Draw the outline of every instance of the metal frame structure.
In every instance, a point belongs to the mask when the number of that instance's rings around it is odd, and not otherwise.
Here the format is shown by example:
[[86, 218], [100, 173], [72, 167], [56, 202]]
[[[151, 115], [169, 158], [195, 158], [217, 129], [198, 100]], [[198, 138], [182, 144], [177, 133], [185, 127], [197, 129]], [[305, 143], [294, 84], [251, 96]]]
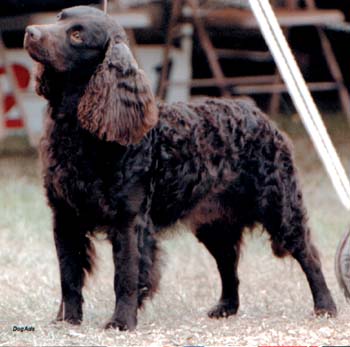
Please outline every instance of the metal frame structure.
[[[279, 97], [281, 93], [288, 91], [277, 70], [274, 75], [252, 76], [226, 77], [220, 64], [220, 58], [230, 56], [243, 56], [249, 59], [272, 60], [270, 52], [264, 52], [215, 49], [207, 30], [207, 26], [217, 25], [221, 27], [225, 25], [250, 29], [259, 29], [259, 25], [250, 9], [237, 9], [233, 8], [217, 10], [202, 10], [197, 0], [173, 0], [172, 10], [169, 25], [163, 59], [163, 67], [158, 95], [161, 99], [165, 98], [167, 87], [172, 83], [168, 78], [171, 47], [179, 26], [185, 21], [190, 21], [196, 29], [199, 41], [207, 59], [213, 78], [197, 79], [192, 79], [185, 84], [190, 87], [210, 87], [215, 86], [219, 88], [221, 95], [226, 96], [234, 94], [253, 94], [272, 93], [270, 108], [271, 115], [277, 113], [279, 106]], [[298, 8], [296, 0], [285, 0], [285, 8], [275, 8], [275, 14], [287, 37], [290, 28], [304, 26], [314, 26], [317, 30], [325, 60], [331, 76], [331, 81], [314, 82], [308, 83], [308, 88], [312, 91], [321, 91], [336, 90], [344, 113], [350, 124], [350, 97], [347, 89], [338, 63], [330, 42], [325, 33], [323, 27], [325, 23], [339, 23], [344, 18], [341, 12], [337, 10], [323, 10], [317, 9], [313, 0], [306, 0], [306, 9]], [[191, 11], [183, 11], [186, 7]], [[189, 12], [189, 15], [184, 15], [184, 12]]]

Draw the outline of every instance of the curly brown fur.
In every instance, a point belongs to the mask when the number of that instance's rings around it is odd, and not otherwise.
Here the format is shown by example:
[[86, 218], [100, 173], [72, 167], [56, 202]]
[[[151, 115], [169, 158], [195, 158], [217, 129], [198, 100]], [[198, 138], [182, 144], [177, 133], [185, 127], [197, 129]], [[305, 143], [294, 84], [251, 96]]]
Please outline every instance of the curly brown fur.
[[78, 7], [62, 11], [58, 24], [48, 26], [28, 27], [25, 45], [32, 57], [39, 62], [38, 93], [48, 99], [49, 107], [46, 130], [41, 147], [47, 196], [54, 215], [54, 232], [61, 277], [62, 301], [57, 319], [77, 324], [82, 320], [82, 289], [86, 272], [91, 270], [92, 259], [91, 244], [86, 235], [102, 229], [107, 231], [108, 238], [112, 244], [115, 273], [114, 283], [116, 302], [114, 314], [106, 326], [132, 330], [136, 327], [138, 307], [157, 290], [159, 279], [159, 254], [156, 235], [179, 220], [187, 224], [216, 260], [222, 283], [222, 293], [219, 303], [208, 313], [211, 318], [225, 317], [236, 313], [239, 304], [237, 268], [243, 229], [261, 223], [270, 236], [275, 254], [279, 256], [290, 254], [298, 261], [306, 276], [312, 292], [316, 314], [336, 315], [336, 308], [324, 279], [316, 250], [311, 241], [301, 192], [288, 140], [267, 118], [261, 111], [249, 102], [206, 98], [190, 103], [161, 104], [156, 106], [146, 78], [131, 55], [123, 30], [101, 12], [87, 7]]

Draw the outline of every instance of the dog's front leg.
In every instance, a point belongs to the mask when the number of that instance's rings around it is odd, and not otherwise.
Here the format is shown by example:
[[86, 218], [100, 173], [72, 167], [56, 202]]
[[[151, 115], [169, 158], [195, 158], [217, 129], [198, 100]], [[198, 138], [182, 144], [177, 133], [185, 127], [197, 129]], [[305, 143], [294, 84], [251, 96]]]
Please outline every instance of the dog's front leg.
[[56, 321], [66, 321], [72, 324], [80, 324], [83, 318], [82, 305], [83, 301], [82, 290], [84, 283], [85, 273], [92, 271], [93, 253], [93, 247], [85, 234], [85, 229], [80, 220], [70, 208], [61, 207], [54, 210], [54, 236], [60, 271], [62, 297]]
[[112, 230], [111, 235], [111, 239], [113, 250], [113, 256], [115, 267], [114, 289], [116, 298], [115, 311], [110, 321], [106, 324], [105, 328], [117, 328], [120, 330], [135, 330], [137, 323], [137, 306], [139, 267], [139, 257], [137, 227], [134, 222], [129, 225], [122, 228]]

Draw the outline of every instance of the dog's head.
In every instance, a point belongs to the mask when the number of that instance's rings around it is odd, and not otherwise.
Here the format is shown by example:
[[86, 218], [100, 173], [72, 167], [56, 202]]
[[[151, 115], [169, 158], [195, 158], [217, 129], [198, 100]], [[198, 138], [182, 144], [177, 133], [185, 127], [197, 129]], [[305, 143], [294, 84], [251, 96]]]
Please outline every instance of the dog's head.
[[136, 143], [158, 122], [158, 111], [149, 82], [143, 71], [139, 67], [130, 50], [124, 29], [110, 17], [103, 12], [94, 8], [83, 6], [79, 6], [63, 10], [59, 15], [56, 23], [48, 25], [34, 25], [27, 27], [25, 36], [24, 45], [31, 57], [39, 63], [37, 92], [48, 99], [54, 98], [55, 80], [59, 75], [61, 80], [69, 76], [69, 83], [74, 83], [74, 78], [88, 81], [78, 106], [78, 117], [82, 127], [104, 140], [109, 141], [116, 141], [124, 145]]

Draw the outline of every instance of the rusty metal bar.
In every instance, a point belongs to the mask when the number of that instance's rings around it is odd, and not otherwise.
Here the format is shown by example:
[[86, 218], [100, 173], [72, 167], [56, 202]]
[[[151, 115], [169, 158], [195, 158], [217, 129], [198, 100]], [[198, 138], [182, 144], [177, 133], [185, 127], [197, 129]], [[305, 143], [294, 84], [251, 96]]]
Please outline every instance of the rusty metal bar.
[[[271, 85], [272, 84], [261, 85], [257, 85], [237, 86], [233, 87], [234, 93], [241, 94], [254, 94], [275, 93], [279, 93], [288, 92], [288, 87], [282, 83]], [[337, 84], [334, 82], [312, 82], [307, 84], [308, 89], [314, 92], [319, 92], [333, 90], [337, 90]]]
[[338, 87], [339, 98], [344, 112], [350, 125], [350, 96], [344, 82], [343, 76], [329, 40], [324, 32], [321, 28], [317, 28], [318, 36], [319, 34], [321, 44], [328, 67], [331, 74], [333, 78], [336, 82]]
[[207, 33], [203, 22], [198, 12], [198, 4], [197, 0], [187, 0], [188, 5], [191, 7], [193, 21], [196, 28], [202, 47], [206, 53], [207, 58], [212, 72], [215, 78], [223, 96], [228, 96], [230, 95], [226, 89], [226, 86], [224, 82], [225, 77], [223, 73], [219, 63], [218, 58], [215, 52], [215, 49]]
[[250, 60], [261, 61], [273, 61], [273, 59], [271, 53], [267, 51], [266, 52], [260, 51], [253, 51], [243, 50], [235, 49], [237, 50], [228, 49], [224, 49], [216, 48], [215, 50], [217, 54], [220, 58], [242, 58], [244, 59], [249, 58]]
[[170, 51], [175, 30], [177, 26], [177, 21], [181, 13], [182, 6], [183, 4], [183, 0], [173, 0], [170, 19], [168, 28], [167, 32], [166, 41], [163, 51], [163, 55], [161, 75], [160, 79], [159, 90], [157, 91], [157, 95], [160, 99], [164, 99], [165, 97], [167, 85], [169, 70], [170, 55]]

